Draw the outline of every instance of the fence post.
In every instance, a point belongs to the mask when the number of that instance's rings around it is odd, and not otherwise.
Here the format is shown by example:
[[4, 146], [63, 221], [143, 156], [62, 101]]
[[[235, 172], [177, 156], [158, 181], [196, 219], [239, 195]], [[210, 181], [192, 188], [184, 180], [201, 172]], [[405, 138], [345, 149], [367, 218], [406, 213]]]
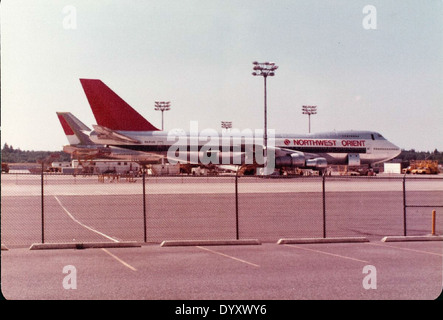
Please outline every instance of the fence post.
[[235, 180], [235, 201], [236, 219], [236, 239], [239, 240], [239, 225], [238, 208], [238, 170], [236, 171]]
[[143, 187], [143, 211], [144, 229], [144, 241], [146, 244], [147, 240], [147, 232], [146, 227], [147, 229], [146, 214], [146, 200], [145, 183], [145, 173], [146, 175], [144, 168], [143, 170], [143, 177], [142, 181]]
[[403, 213], [403, 220], [404, 236], [408, 235], [407, 234], [406, 217], [407, 204], [406, 206], [406, 173], [403, 177], [403, 208], [404, 206]]
[[44, 243], [44, 161], [42, 161], [41, 174], [41, 240], [42, 238], [41, 242]]
[[326, 238], [326, 211], [325, 194], [325, 179], [326, 175], [323, 175], [322, 178], [322, 190], [323, 208], [323, 238]]
[[434, 236], [436, 235], [435, 231], [436, 221], [436, 210], [432, 210], [432, 214], [431, 235]]

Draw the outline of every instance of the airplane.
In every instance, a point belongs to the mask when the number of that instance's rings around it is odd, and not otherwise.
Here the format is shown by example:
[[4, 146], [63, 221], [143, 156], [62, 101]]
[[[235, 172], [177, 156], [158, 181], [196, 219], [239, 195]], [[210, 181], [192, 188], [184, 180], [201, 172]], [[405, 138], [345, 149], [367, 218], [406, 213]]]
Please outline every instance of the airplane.
[[138, 162], [142, 164], [147, 163], [156, 163], [163, 157], [143, 152], [99, 144], [92, 141], [89, 136], [91, 130], [82, 122], [70, 112], [56, 112], [58, 118], [70, 145], [63, 146], [63, 151], [70, 154], [73, 159], [85, 160], [96, 159], [118, 159]]
[[276, 168], [310, 168], [324, 173], [328, 165], [346, 165], [352, 167], [363, 165], [372, 166], [392, 159], [401, 153], [401, 149], [390, 142], [377, 132], [371, 131], [339, 131], [304, 134], [274, 134], [268, 147], [268, 159], [262, 159], [260, 155], [264, 148], [263, 135], [259, 136], [236, 131], [213, 138], [213, 134], [203, 134], [199, 132], [177, 133], [161, 131], [148, 121], [99, 79], [80, 79], [80, 81], [97, 123], [89, 136], [93, 142], [116, 147], [159, 155], [166, 158], [173, 163], [209, 164], [265, 166], [271, 164], [271, 171]]

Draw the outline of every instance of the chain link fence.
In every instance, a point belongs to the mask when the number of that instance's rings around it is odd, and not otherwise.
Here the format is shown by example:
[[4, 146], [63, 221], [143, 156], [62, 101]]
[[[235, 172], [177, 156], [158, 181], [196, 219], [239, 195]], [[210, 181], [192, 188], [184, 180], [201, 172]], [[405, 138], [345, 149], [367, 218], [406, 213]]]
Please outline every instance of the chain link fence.
[[431, 233], [431, 212], [436, 209], [437, 215], [435, 228], [438, 235], [443, 233], [443, 179], [439, 177], [342, 177], [338, 176], [316, 177], [200, 176], [160, 176], [74, 175], [48, 174], [39, 175], [2, 173], [1, 186], [1, 243], [9, 246], [27, 246], [33, 243], [117, 241], [133, 241], [149, 243], [159, 243], [165, 240], [196, 240], [257, 239], [264, 242], [274, 242], [281, 238], [303, 238], [363, 236], [377, 240], [388, 235], [425, 235]]

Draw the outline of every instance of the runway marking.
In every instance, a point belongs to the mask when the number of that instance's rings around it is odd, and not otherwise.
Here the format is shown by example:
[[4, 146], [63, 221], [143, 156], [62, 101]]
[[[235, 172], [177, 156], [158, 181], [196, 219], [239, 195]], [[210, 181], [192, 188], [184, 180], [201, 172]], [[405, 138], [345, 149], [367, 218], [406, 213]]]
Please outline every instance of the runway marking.
[[203, 247], [199, 246], [196, 246], [197, 248], [208, 251], [212, 253], [220, 255], [237, 261], [251, 265], [255, 267], [260, 267], [259, 265], [249, 262], [245, 260], [244, 260], [219, 252]]
[[312, 249], [302, 247], [289, 244], [284, 244], [284, 246], [293, 247], [299, 249], [320, 253], [337, 257], [350, 260], [366, 263], [370, 263], [367, 261], [358, 259], [350, 257], [337, 254], [335, 254], [328, 252]]
[[95, 230], [95, 229], [84, 224], [79, 221], [65, 208], [61, 202], [57, 197], [58, 196], [54, 196], [54, 197], [62, 208], [73, 221], [77, 223], [83, 227], [100, 235], [110, 240], [115, 242], [119, 242], [119, 240], [117, 240], [99, 231]]
[[427, 254], [434, 255], [438, 256], [443, 257], [443, 254], [440, 254], [432, 252], [420, 250], [407, 248], [400, 247], [383, 244], [371, 243], [368, 244], [379, 246], [386, 247], [387, 247], [404, 250], [416, 252]]
[[110, 252], [104, 248], [102, 248], [102, 250], [115, 259], [119, 262], [133, 271], [137, 271], [138, 270], [121, 259]]

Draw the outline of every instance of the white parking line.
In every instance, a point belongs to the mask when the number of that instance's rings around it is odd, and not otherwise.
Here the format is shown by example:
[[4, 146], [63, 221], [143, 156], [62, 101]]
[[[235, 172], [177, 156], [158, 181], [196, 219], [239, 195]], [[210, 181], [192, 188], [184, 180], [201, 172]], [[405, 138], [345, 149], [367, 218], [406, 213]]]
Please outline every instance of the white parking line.
[[440, 254], [433, 252], [426, 251], [414, 249], [401, 247], [397, 246], [395, 246], [384, 244], [373, 243], [369, 243], [369, 244], [379, 246], [392, 248], [404, 250], [421, 253], [427, 254], [434, 255], [438, 256], [443, 257], [443, 254]]
[[133, 271], [137, 271], [137, 269], [127, 263], [118, 257], [111, 253], [107, 250], [104, 248], [102, 248], [102, 250], [112, 257], [125, 266]]
[[77, 223], [83, 227], [100, 235], [110, 240], [115, 242], [119, 242], [119, 240], [117, 240], [103, 233], [98, 231], [93, 228], [86, 225], [77, 220], [62, 204], [60, 200], [56, 197], [58, 196], [54, 196], [54, 197], [62, 208], [73, 221]]
[[350, 260], [366, 263], [370, 263], [367, 261], [358, 259], [350, 257], [337, 254], [334, 254], [329, 252], [312, 249], [307, 248], [299, 246], [297, 246], [289, 244], [285, 244], [284, 246], [291, 247], [304, 250], [320, 253], [337, 257]]
[[198, 246], [196, 246], [197, 248], [208, 251], [212, 253], [220, 255], [237, 261], [251, 265], [255, 267], [259, 267], [259, 265], [249, 262], [245, 260], [240, 259], [232, 256], [215, 251], [204, 247]]

